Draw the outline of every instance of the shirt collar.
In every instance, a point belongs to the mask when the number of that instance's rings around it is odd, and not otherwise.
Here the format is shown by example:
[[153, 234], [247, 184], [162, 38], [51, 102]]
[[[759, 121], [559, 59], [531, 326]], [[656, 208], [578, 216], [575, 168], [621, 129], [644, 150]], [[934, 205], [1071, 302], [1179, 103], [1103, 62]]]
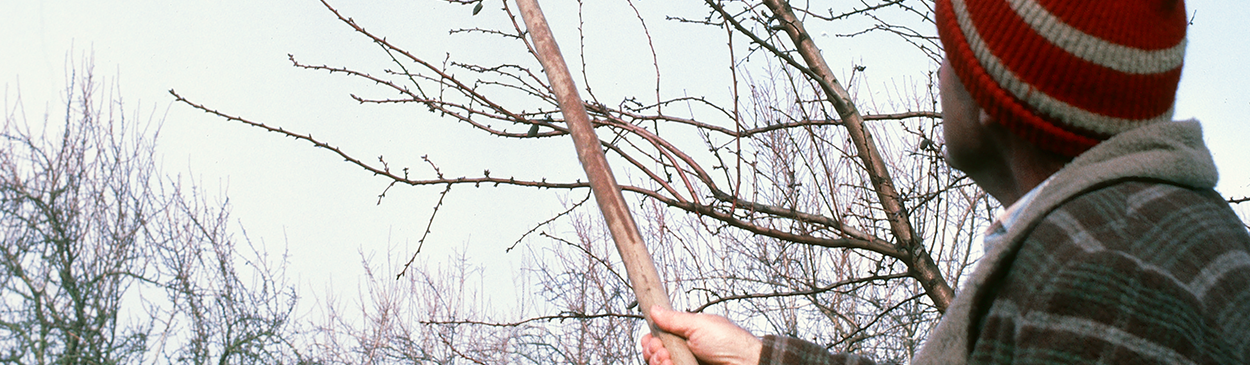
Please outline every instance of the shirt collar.
[[1016, 224], [1019, 217], [1033, 201], [1039, 192], [1050, 182], [1054, 175], [1052, 175], [1036, 186], [1011, 205], [999, 213], [994, 221], [987, 229], [984, 235], [984, 248], [985, 252], [990, 251], [992, 245], [1002, 237], [1010, 228]]

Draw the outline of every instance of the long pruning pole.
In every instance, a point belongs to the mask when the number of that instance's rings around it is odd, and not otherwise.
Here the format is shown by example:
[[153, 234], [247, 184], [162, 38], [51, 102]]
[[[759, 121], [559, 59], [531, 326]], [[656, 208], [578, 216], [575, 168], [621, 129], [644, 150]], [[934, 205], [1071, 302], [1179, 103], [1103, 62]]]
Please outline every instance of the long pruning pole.
[[659, 330], [652, 321], [650, 310], [653, 305], [668, 309], [672, 308], [669, 298], [635, 222], [627, 207], [620, 189], [612, 173], [570, 73], [542, 12], [536, 0], [516, 0], [530, 36], [534, 44], [536, 55], [544, 69], [573, 139], [579, 159], [588, 177], [591, 187], [620, 254], [642, 311], [653, 335], [661, 339], [675, 365], [697, 365], [684, 340], [679, 337]]

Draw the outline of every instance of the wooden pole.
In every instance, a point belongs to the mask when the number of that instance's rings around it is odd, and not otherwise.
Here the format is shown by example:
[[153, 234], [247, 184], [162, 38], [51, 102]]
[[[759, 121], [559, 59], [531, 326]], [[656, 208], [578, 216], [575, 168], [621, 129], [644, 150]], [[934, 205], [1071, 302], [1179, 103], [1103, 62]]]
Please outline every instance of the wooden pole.
[[658, 330], [651, 318], [650, 310], [653, 305], [672, 310], [668, 296], [635, 222], [627, 207], [620, 189], [612, 173], [570, 73], [542, 12], [536, 0], [516, 0], [539, 59], [547, 75], [573, 139], [579, 159], [588, 177], [593, 192], [621, 256], [641, 309], [653, 335], [662, 340], [675, 365], [697, 365], [696, 360], [680, 337]]

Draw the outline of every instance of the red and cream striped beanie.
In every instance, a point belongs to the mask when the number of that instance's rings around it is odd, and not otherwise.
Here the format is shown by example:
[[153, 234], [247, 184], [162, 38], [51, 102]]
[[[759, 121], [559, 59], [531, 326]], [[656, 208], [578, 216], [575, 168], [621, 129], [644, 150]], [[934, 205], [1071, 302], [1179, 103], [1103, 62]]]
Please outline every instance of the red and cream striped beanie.
[[1016, 134], [1046, 150], [1071, 157], [1076, 156], [1115, 134], [1150, 123], [1170, 121], [1186, 45], [1186, 11], [1182, 0], [936, 0], [936, 22], [948, 62], [981, 108]]

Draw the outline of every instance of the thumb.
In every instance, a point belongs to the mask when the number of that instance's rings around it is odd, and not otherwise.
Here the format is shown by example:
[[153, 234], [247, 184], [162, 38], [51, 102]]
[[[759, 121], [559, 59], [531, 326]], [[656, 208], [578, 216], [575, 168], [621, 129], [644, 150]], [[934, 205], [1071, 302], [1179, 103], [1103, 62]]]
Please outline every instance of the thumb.
[[692, 330], [698, 326], [693, 325], [697, 320], [697, 315], [693, 313], [683, 312], [662, 308], [658, 306], [653, 306], [650, 310], [651, 319], [658, 328], [666, 332], [674, 334], [684, 338], [688, 338]]

